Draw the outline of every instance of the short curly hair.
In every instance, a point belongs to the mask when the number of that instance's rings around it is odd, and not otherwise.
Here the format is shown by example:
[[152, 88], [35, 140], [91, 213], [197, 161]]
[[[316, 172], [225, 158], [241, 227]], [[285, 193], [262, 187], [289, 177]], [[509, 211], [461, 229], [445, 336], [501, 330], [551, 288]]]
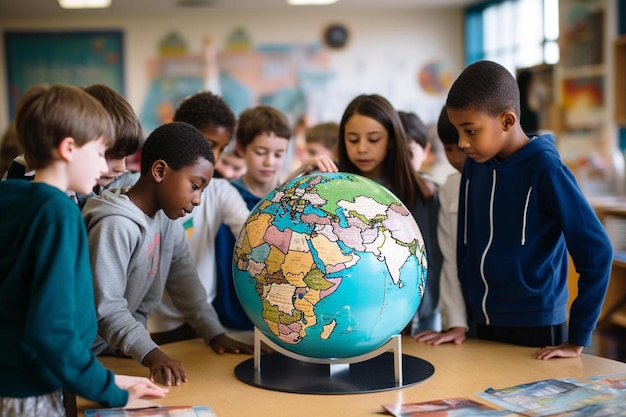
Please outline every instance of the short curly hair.
[[219, 127], [224, 128], [232, 135], [235, 129], [236, 119], [234, 114], [226, 102], [220, 97], [208, 91], [203, 91], [190, 96], [183, 100], [176, 110], [174, 116], [174, 121], [188, 123], [200, 130], [212, 127]]
[[148, 137], [142, 149], [141, 158], [141, 175], [148, 173], [154, 162], [161, 160], [165, 161], [173, 170], [178, 171], [187, 166], [191, 166], [195, 164], [199, 158], [204, 158], [215, 165], [214, 155], [209, 143], [198, 129], [190, 124], [182, 122], [172, 122], [160, 126], [154, 130]]
[[508, 110], [513, 110], [518, 118], [520, 117], [520, 94], [516, 79], [506, 68], [492, 61], [478, 61], [468, 66], [455, 81], [449, 91], [446, 103], [446, 108], [458, 110], [473, 110], [485, 113], [494, 117]]

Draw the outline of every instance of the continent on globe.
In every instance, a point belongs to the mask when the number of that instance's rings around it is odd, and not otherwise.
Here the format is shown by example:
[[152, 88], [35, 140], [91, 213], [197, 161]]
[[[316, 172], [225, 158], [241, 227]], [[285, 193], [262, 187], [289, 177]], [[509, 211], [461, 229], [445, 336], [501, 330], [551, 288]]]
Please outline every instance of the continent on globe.
[[233, 267], [235, 288], [244, 310], [256, 327], [275, 343], [296, 354], [318, 358], [346, 358], [365, 354], [381, 346], [403, 329], [413, 316], [423, 297], [427, 269], [426, 252], [420, 230], [409, 211], [396, 196], [383, 186], [362, 176], [344, 173], [321, 173], [297, 178], [279, 187], [265, 198], [253, 209], [236, 242]]

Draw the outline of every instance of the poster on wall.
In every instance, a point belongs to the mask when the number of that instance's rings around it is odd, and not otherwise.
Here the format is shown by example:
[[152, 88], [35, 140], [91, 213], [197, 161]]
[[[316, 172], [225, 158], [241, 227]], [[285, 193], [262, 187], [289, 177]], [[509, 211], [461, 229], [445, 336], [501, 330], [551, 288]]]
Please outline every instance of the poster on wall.
[[172, 122], [175, 111], [184, 98], [200, 91], [209, 89], [216, 94], [221, 93], [208, 86], [216, 83], [217, 73], [215, 66], [215, 47], [210, 37], [203, 38], [203, 50], [197, 53], [190, 54], [187, 40], [177, 31], [168, 32], [158, 43], [157, 48], [158, 55], [147, 63], [147, 77], [149, 85], [139, 116], [145, 132], [150, 132], [162, 124]]
[[17, 103], [23, 94], [30, 86], [41, 83], [50, 84], [62, 83], [77, 86], [85, 86], [96, 83], [105, 84], [124, 96], [123, 35], [121, 31], [54, 31], [50, 32], [40, 31], [35, 32], [7, 31], [4, 35], [4, 44], [8, 91], [9, 119], [13, 118]]
[[601, 128], [604, 118], [604, 78], [601, 74], [596, 76], [565, 78], [562, 81], [562, 87], [563, 95], [562, 100], [566, 127], [571, 130], [582, 129], [597, 129]]
[[602, 2], [595, 0], [573, 0], [559, 3], [562, 29], [560, 39], [560, 63], [565, 67], [573, 67], [593, 65], [598, 65], [603, 63], [604, 12]]
[[444, 94], [449, 90], [454, 80], [453, 72], [447, 63], [441, 60], [435, 60], [426, 64], [419, 70], [418, 77], [418, 82], [420, 86], [427, 94], [436, 96]]
[[158, 45], [158, 56], [148, 62], [148, 77], [150, 85], [140, 112], [140, 119], [145, 131], [149, 132], [161, 124], [171, 121], [175, 110], [184, 98], [199, 91], [207, 89], [221, 96], [237, 116], [246, 109], [261, 104], [275, 107], [294, 121], [306, 113], [315, 113], [316, 108], [325, 104], [325, 88], [334, 75], [329, 68], [329, 56], [318, 43], [300, 44], [280, 43], [254, 44], [245, 29], [237, 28], [228, 38], [226, 47], [219, 51], [211, 36], [205, 36], [200, 52], [191, 52], [186, 39], [179, 33], [167, 33]]
[[220, 84], [224, 98], [236, 113], [259, 104], [275, 107], [295, 121], [301, 116], [312, 111], [312, 101], [316, 92], [323, 91], [332, 74], [329, 69], [328, 56], [317, 44], [306, 45], [282, 43], [257, 44], [251, 50], [244, 52], [220, 51], [218, 55]]

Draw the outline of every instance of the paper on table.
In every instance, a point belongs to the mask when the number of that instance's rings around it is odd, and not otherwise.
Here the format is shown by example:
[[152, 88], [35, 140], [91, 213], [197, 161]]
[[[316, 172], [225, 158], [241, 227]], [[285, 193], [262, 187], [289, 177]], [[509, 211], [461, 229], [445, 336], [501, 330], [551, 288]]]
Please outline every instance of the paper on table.
[[615, 397], [613, 393], [597, 384], [590, 384], [571, 378], [552, 379], [537, 381], [499, 389], [490, 388], [483, 392], [476, 393], [476, 395], [509, 410], [532, 417], [546, 416], [579, 409], [586, 406], [603, 402]]

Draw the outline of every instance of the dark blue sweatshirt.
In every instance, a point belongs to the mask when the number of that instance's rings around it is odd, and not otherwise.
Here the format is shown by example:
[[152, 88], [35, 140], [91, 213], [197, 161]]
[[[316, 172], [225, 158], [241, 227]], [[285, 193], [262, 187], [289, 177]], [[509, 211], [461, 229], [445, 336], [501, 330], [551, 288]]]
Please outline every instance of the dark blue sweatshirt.
[[569, 319], [569, 342], [576, 345], [588, 346], [599, 315], [608, 284], [612, 262], [612, 246], [603, 226], [577, 184], [574, 176], [561, 160], [551, 135], [543, 135], [535, 138], [514, 154], [502, 162], [494, 158], [484, 163], [478, 163], [468, 157], [462, 175], [459, 204], [457, 252], [458, 271], [465, 299], [472, 318], [477, 324], [500, 326], [546, 326], [567, 322], [568, 286], [568, 249], [580, 278], [578, 282], [579, 293], [571, 307]]
[[[228, 328], [240, 330], [252, 330], [254, 326], [244, 311], [236, 294], [233, 279], [233, 253], [236, 242], [236, 238], [225, 224], [221, 224], [215, 239], [215, 253], [217, 273], [217, 295], [213, 301], [213, 305], [219, 317], [222, 324]], [[250, 192], [244, 182], [242, 178], [230, 182], [239, 192], [246, 203], [249, 210], [252, 210], [261, 199]]]

